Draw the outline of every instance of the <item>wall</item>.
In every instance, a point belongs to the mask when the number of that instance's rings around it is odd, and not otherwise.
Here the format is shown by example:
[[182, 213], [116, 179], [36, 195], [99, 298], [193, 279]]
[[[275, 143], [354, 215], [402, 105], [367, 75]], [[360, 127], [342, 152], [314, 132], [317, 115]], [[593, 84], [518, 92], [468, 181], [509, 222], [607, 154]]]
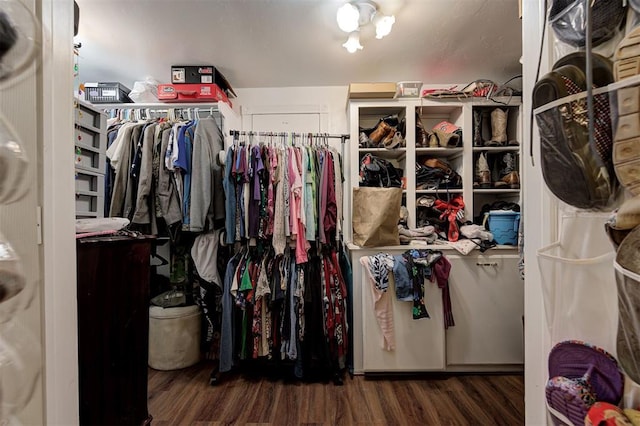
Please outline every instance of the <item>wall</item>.
[[332, 86], [330, 87], [298, 87], [276, 88], [256, 88], [236, 89], [238, 96], [237, 102], [240, 106], [240, 114], [243, 108], [268, 107], [307, 107], [311, 106], [326, 107], [328, 115], [327, 132], [333, 134], [349, 133], [347, 121], [347, 100], [348, 86]]

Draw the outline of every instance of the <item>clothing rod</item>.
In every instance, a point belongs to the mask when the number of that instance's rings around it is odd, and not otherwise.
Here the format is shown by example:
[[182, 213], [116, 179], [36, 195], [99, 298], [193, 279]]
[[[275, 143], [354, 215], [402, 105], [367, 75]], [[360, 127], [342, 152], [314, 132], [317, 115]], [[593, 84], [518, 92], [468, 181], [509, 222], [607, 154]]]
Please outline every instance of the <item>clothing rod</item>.
[[102, 109], [151, 109], [161, 110], [178, 109], [193, 109], [197, 108], [202, 109], [209, 109], [213, 108], [217, 110], [219, 104], [215, 103], [114, 103], [112, 104], [92, 104], [94, 107]]
[[345, 140], [350, 139], [350, 135], [346, 134], [337, 134], [315, 133], [309, 133], [287, 132], [266, 132], [258, 131], [260, 132], [230, 130], [229, 133], [230, 136], [236, 135], [246, 135], [250, 136], [254, 135], [259, 136], [271, 136], [290, 135], [296, 137], [301, 137], [310, 135], [314, 137], [321, 137], [339, 139]]

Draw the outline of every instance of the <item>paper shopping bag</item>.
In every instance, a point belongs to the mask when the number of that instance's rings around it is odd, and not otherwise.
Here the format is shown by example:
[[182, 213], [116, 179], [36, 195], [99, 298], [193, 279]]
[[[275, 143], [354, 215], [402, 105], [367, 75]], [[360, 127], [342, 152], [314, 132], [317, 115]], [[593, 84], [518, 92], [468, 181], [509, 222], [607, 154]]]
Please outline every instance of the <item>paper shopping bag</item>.
[[353, 191], [353, 212], [352, 217], [353, 243], [361, 247], [374, 247], [399, 245], [398, 224], [402, 198], [402, 188], [355, 187]]

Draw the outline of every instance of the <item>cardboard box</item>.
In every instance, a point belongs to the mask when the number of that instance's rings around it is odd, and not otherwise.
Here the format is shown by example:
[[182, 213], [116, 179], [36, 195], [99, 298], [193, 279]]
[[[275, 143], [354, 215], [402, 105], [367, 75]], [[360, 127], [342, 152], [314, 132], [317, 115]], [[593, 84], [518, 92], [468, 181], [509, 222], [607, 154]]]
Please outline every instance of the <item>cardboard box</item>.
[[172, 84], [215, 84], [225, 91], [228, 96], [236, 97], [237, 96], [227, 80], [218, 69], [211, 65], [171, 65], [171, 80]]
[[224, 91], [217, 84], [159, 84], [157, 91], [157, 96], [160, 101], [165, 102], [224, 102], [232, 106], [230, 101]]
[[351, 83], [349, 86], [349, 90], [348, 99], [393, 99], [396, 93], [396, 82], [383, 82], [381, 83]]

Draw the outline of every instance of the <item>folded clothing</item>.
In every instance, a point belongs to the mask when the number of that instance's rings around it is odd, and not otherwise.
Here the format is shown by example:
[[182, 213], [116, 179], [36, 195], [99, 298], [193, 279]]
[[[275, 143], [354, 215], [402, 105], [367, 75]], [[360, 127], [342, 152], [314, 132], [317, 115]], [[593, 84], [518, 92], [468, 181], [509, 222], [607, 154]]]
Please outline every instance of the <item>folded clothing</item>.
[[129, 225], [130, 221], [126, 218], [116, 217], [109, 217], [107, 218], [100, 218], [78, 219], [76, 221], [76, 233], [84, 233], [108, 231], [117, 231], [122, 229]]

